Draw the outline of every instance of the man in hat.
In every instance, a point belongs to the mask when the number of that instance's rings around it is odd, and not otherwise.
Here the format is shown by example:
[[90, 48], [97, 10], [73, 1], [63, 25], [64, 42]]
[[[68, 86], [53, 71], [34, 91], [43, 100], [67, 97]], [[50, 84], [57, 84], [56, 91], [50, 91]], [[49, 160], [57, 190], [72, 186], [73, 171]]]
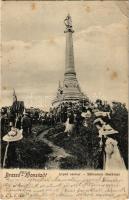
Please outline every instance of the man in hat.
[[21, 125], [23, 130], [23, 134], [26, 138], [27, 137], [31, 134], [31, 129], [32, 125], [30, 117], [29, 118], [28, 113], [25, 113], [21, 120]]
[[66, 122], [67, 118], [67, 108], [65, 104], [63, 102], [61, 110], [61, 122], [64, 123]]
[[[105, 153], [104, 149], [105, 151], [105, 146], [106, 138], [102, 135], [103, 136], [98, 138], [100, 138], [99, 146], [100, 144], [100, 149], [99, 162], [99, 166], [97, 166], [101, 169], [103, 169], [103, 168], [105, 164]], [[94, 121], [94, 125], [95, 125], [99, 133], [99, 135], [101, 131], [104, 124], [103, 120], [100, 118], [99, 118]]]

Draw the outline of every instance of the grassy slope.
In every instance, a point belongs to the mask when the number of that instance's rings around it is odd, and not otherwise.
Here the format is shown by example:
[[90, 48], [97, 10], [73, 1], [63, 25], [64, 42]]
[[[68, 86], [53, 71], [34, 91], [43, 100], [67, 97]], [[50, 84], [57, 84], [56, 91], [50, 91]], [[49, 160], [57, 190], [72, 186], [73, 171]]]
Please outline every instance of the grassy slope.
[[[61, 164], [60, 167], [65, 169], [71, 169], [90, 168], [95, 168], [95, 169], [99, 168], [98, 157], [100, 153], [99, 150], [97, 132], [96, 134], [95, 130], [86, 128], [85, 127], [81, 127], [81, 129], [77, 134], [74, 129], [73, 133], [68, 137], [64, 132], [64, 125], [60, 125], [62, 124], [58, 125], [54, 128], [50, 129], [47, 136], [46, 137], [54, 143], [59, 146], [64, 148], [67, 152], [73, 155], [73, 157], [68, 157], [64, 159], [61, 160]], [[81, 131], [81, 135], [80, 133]], [[92, 134], [92, 138], [91, 136]]]

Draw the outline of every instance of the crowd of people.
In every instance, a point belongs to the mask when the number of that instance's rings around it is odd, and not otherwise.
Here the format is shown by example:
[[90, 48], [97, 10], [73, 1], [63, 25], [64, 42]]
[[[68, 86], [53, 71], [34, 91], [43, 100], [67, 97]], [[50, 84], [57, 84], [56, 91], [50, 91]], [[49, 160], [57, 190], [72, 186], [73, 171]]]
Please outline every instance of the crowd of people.
[[48, 116], [52, 119], [52, 122], [56, 124], [58, 122], [64, 123], [66, 126], [66, 131], [65, 129], [66, 133], [68, 129], [68, 133], [73, 126], [71, 124], [75, 125], [77, 130], [78, 130], [79, 126], [84, 125], [84, 126], [88, 126], [88, 119], [89, 119], [98, 111], [106, 112], [107, 113], [111, 113], [111, 107], [107, 102], [103, 102], [99, 99], [94, 103], [87, 101], [81, 100], [83, 101], [73, 102], [63, 102], [58, 106], [55, 108], [54, 106], [53, 110], [51, 107], [49, 114], [48, 112]]
[[52, 126], [52, 127], [56, 125], [58, 123], [64, 123], [66, 126], [66, 132], [71, 130], [73, 124], [75, 124], [77, 131], [80, 125], [88, 126], [88, 120], [91, 116], [95, 116], [95, 113], [100, 112], [104, 112], [107, 114], [104, 116], [100, 116], [106, 119], [104, 120], [110, 120], [110, 116], [112, 112], [112, 108], [107, 102], [103, 102], [99, 99], [94, 103], [88, 101], [68, 102], [63, 102], [56, 107], [51, 107], [49, 111], [47, 112], [43, 111], [43, 110], [31, 108], [27, 109], [23, 108], [21, 112], [17, 112], [13, 109], [12, 108], [14, 107], [3, 107], [1, 110], [1, 131], [3, 136], [5, 134], [14, 126], [19, 129], [23, 129], [23, 131], [26, 135], [31, 134], [31, 130], [33, 125], [39, 124], [46, 125], [49, 127]]
[[[108, 158], [108, 165], [106, 161], [106, 164], [110, 169], [110, 158], [114, 150], [116, 153], [114, 159], [118, 160], [119, 164], [120, 162], [122, 167], [124, 164], [117, 147], [117, 141], [113, 137], [119, 132], [113, 129], [110, 122], [116, 105], [116, 102], [112, 102], [112, 105], [110, 105], [106, 102], [101, 101], [103, 100], [98, 99], [95, 103], [88, 101], [84, 100], [76, 102], [64, 102], [60, 103], [57, 107], [51, 107], [48, 112], [38, 109], [27, 109], [23, 108], [19, 110], [20, 111], [15, 110], [13, 106], [9, 107], [3, 107], [1, 110], [1, 132], [2, 137], [9, 132], [14, 131], [13, 129], [22, 130], [23, 137], [31, 136], [32, 126], [37, 125], [45, 125], [49, 128], [50, 127], [55, 127], [58, 123], [66, 125], [64, 131], [69, 138], [73, 134], [74, 129], [74, 134], [78, 134], [80, 130], [80, 127], [88, 127], [92, 119], [92, 123], [98, 130], [98, 135], [100, 139], [100, 147], [104, 148], [102, 152], [107, 154], [106, 158]], [[122, 106], [125, 107], [124, 103]], [[116, 164], [113, 165], [116, 166]]]

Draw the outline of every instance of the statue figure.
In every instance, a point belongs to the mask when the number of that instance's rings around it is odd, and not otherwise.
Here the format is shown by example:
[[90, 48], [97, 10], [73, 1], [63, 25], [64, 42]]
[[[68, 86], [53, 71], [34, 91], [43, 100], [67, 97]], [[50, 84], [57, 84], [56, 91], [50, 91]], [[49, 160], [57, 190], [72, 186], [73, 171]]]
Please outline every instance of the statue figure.
[[64, 21], [65, 27], [66, 25], [66, 30], [68, 30], [74, 32], [72, 28], [72, 20], [70, 14], [68, 14], [68, 15]]

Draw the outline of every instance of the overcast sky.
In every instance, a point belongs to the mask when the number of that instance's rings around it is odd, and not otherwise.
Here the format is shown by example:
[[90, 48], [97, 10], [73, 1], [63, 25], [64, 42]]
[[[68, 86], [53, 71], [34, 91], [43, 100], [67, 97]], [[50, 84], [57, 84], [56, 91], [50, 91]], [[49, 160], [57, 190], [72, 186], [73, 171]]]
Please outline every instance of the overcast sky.
[[2, 94], [3, 96], [2, 105], [11, 105], [12, 101], [12, 88], [15, 88], [19, 100], [24, 100], [26, 106], [37, 106], [42, 107], [45, 109], [50, 106], [52, 98], [56, 93], [59, 80], [63, 81], [63, 77], [65, 65], [65, 43], [64, 24], [63, 22], [68, 12], [72, 15], [73, 27], [75, 31], [73, 35], [75, 60], [75, 66], [79, 82], [83, 92], [88, 95], [90, 99], [101, 98], [109, 101], [116, 100], [127, 103], [127, 85], [128, 51], [128, 23], [127, 18], [116, 3], [112, 1], [95, 1], [79, 2], [75, 1], [65, 2], [40, 2], [7, 2], [3, 2], [2, 17], [2, 40], [3, 44], [2, 51]]

